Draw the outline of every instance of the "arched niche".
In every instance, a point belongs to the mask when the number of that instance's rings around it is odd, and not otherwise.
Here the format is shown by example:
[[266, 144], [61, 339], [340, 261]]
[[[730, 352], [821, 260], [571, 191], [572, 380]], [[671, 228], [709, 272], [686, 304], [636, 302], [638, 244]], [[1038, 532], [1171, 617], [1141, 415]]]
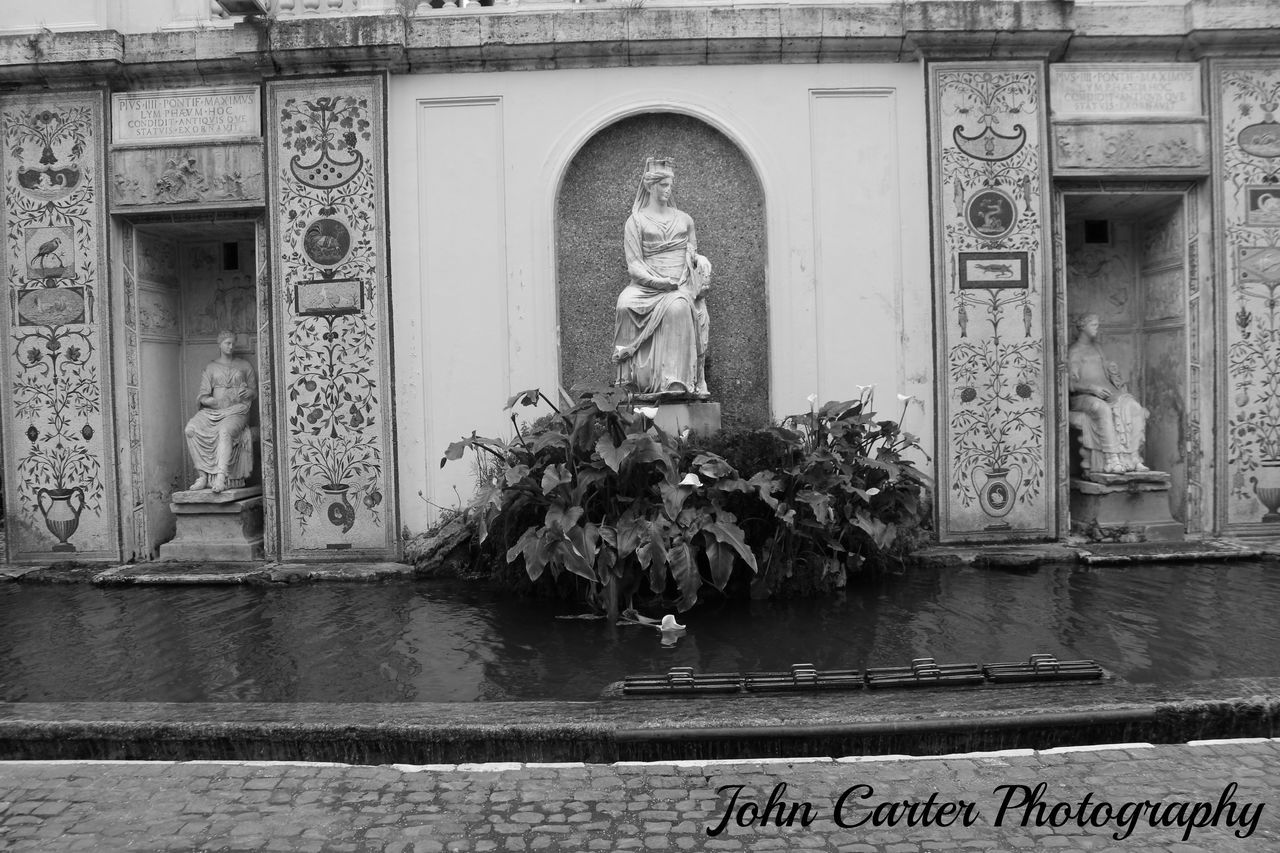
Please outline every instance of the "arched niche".
[[581, 380], [612, 381], [616, 372], [612, 362], [615, 300], [628, 282], [623, 247], [623, 230], [647, 156], [670, 157], [676, 161], [675, 204], [695, 219], [699, 252], [708, 257], [715, 268], [707, 304], [712, 326], [706, 378], [714, 401], [721, 403], [724, 427], [760, 425], [770, 418], [764, 197], [759, 180], [740, 148], [720, 132], [700, 119], [677, 113], [646, 113], [622, 119], [598, 132], [579, 150], [567, 169], [557, 197], [556, 255], [561, 384], [567, 389]]

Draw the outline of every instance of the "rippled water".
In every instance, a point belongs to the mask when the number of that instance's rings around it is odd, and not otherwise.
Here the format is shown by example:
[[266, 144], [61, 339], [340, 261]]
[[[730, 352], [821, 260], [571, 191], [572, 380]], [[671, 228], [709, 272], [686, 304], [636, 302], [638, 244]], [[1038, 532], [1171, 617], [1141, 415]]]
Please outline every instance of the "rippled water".
[[913, 657], [933, 656], [943, 663], [1018, 660], [1036, 652], [1096, 660], [1122, 678], [1137, 682], [1172, 682], [1210, 678], [1280, 676], [1280, 565], [1237, 563], [1090, 569], [1058, 566], [1021, 574], [967, 569], [917, 570], [850, 589], [840, 600], [738, 603], [686, 613], [687, 634], [672, 648], [663, 647], [655, 630], [554, 617], [575, 612], [568, 606], [496, 596], [474, 586], [438, 582], [332, 583], [271, 588], [233, 586], [101, 588], [84, 585], [0, 584], [0, 701], [307, 701], [360, 702], [589, 699], [623, 676], [689, 665], [700, 671], [777, 670], [803, 660], [824, 668], [905, 665]]

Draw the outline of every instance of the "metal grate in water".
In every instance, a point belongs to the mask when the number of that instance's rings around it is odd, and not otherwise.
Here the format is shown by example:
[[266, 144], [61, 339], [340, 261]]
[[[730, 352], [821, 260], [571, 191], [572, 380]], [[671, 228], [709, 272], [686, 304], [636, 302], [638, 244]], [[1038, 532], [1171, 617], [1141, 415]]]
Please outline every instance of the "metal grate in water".
[[687, 695], [779, 692], [926, 687], [952, 687], [1096, 680], [1104, 676], [1104, 669], [1092, 660], [1060, 661], [1052, 654], [1032, 654], [1026, 662], [1007, 662], [983, 664], [939, 664], [932, 658], [916, 658], [906, 667], [870, 668], [866, 670], [818, 670], [810, 663], [794, 663], [789, 672], [695, 673], [692, 667], [674, 667], [665, 674], [626, 676], [621, 687], [624, 695]]

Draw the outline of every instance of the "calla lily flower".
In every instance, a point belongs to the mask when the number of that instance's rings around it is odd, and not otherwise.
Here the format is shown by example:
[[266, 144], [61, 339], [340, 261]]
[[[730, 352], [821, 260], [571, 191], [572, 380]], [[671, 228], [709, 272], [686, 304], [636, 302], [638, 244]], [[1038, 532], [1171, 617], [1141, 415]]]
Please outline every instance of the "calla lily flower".
[[695, 474], [691, 472], [687, 474], [679, 484], [681, 486], [686, 486], [699, 487], [703, 485], [701, 479]]
[[652, 406], [645, 406], [641, 407], [637, 407], [635, 411], [652, 420], [656, 417], [659, 411], [658, 407]]

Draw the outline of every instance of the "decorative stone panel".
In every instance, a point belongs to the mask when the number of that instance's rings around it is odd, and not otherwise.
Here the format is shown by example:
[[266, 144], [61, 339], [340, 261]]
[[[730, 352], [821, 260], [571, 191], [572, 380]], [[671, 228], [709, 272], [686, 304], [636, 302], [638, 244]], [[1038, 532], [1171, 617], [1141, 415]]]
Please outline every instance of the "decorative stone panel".
[[274, 303], [271, 308], [275, 369], [276, 446], [264, 445], [264, 466], [269, 453], [277, 461], [279, 476], [274, 512], [278, 514], [282, 556], [387, 557], [397, 553], [386, 267], [383, 84], [382, 78], [334, 78], [269, 83], [268, 100]]
[[1217, 423], [1220, 522], [1231, 531], [1280, 531], [1280, 426], [1280, 120], [1280, 62], [1254, 63], [1220, 61], [1210, 66], [1214, 108], [1216, 214], [1224, 237], [1219, 244], [1218, 332], [1223, 366], [1218, 373], [1224, 386]]
[[1053, 129], [1055, 174], [1089, 176], [1107, 174], [1132, 174], [1203, 175], [1209, 172], [1209, 150], [1207, 126], [1201, 121], [1185, 122], [1102, 122], [1075, 123], [1055, 122]]
[[238, 207], [264, 203], [263, 154], [261, 142], [226, 144], [188, 145], [183, 147], [117, 149], [111, 152], [112, 176], [112, 208], [128, 208], [136, 210], [179, 209], [198, 205], [203, 211], [218, 206]]
[[1046, 287], [1047, 164], [1044, 155], [1044, 67], [1041, 63], [934, 63], [929, 68], [937, 277], [935, 282], [938, 341], [938, 468], [939, 535], [945, 540], [1043, 537], [1055, 534], [1054, 439], [1049, 413], [1055, 399], [1054, 375], [1047, 361], [1051, 336], [1051, 289]]
[[9, 342], [0, 365], [4, 376], [2, 393], [8, 555], [11, 560], [41, 562], [68, 559], [118, 559], [120, 554], [110, 395], [111, 386], [107, 333], [105, 202], [102, 194], [104, 102], [101, 93], [58, 93], [0, 99], [0, 165], [3, 175], [4, 246], [0, 258], [8, 299], [4, 300], [3, 323]]

